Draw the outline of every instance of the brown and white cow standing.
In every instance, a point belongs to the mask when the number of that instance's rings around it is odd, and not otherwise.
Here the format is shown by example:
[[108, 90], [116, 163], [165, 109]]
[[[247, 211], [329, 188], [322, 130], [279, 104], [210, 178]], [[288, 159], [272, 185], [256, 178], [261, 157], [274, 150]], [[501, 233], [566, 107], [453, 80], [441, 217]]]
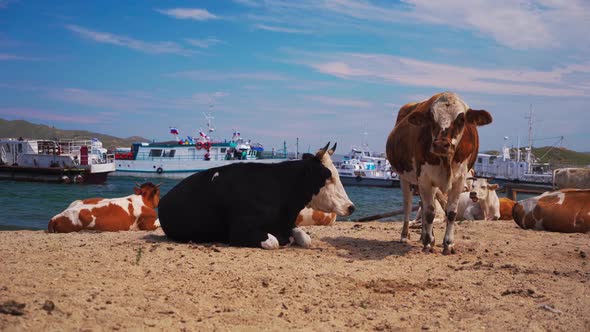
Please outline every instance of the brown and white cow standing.
[[454, 225], [459, 195], [463, 190], [468, 171], [473, 167], [478, 153], [479, 141], [477, 126], [492, 123], [492, 116], [485, 110], [471, 110], [457, 94], [450, 92], [443, 92], [435, 95], [425, 101], [405, 105], [400, 109], [395, 126], [387, 139], [386, 150], [388, 158], [393, 168], [400, 176], [404, 205], [404, 222], [401, 235], [401, 242], [407, 242], [409, 238], [409, 220], [412, 202], [411, 184], [418, 185], [423, 206], [423, 218], [421, 239], [425, 250], [431, 250], [434, 243], [433, 223], [435, 208], [433, 201], [436, 187], [448, 195], [448, 203], [446, 209], [447, 226], [443, 244], [444, 246], [443, 254], [454, 253]]
[[106, 198], [93, 198], [74, 201], [67, 209], [53, 217], [49, 222], [48, 227], [48, 232], [63, 233], [76, 232], [84, 229], [102, 231], [143, 230], [154, 230], [160, 226], [155, 209], [158, 205], [160, 198], [160, 194], [159, 185], [154, 185], [151, 181], [134, 187], [135, 194], [124, 197], [108, 199]]
[[520, 201], [515, 204], [513, 210], [513, 217], [515, 221], [520, 227], [524, 229], [545, 230], [549, 231], [570, 233], [575, 232], [590, 232], [590, 190], [578, 189], [563, 189], [552, 192], [547, 192], [542, 195]]

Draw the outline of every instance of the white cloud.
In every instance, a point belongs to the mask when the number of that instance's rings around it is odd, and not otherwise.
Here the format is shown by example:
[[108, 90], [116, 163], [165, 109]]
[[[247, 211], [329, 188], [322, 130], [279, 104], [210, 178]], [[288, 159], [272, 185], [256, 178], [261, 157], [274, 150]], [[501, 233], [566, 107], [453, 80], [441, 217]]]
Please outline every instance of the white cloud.
[[186, 39], [187, 43], [188, 43], [193, 46], [201, 48], [208, 48], [211, 46], [222, 43], [222, 41], [218, 39], [211, 37], [203, 39]]
[[286, 81], [290, 79], [287, 76], [272, 72], [243, 72], [227, 73], [199, 70], [192, 71], [183, 71], [166, 75], [170, 77], [184, 78], [203, 81], [212, 81], [235, 80], [269, 81]]
[[92, 30], [76, 25], [66, 25], [66, 28], [83, 37], [92, 40], [96, 42], [115, 45], [125, 47], [147, 53], [156, 54], [175, 54], [184, 56], [188, 56], [197, 53], [193, 50], [188, 49], [174, 42], [167, 41], [161, 42], [147, 42], [135, 39], [130, 37]]
[[256, 23], [255, 28], [262, 30], [277, 32], [290, 33], [306, 34], [311, 32], [310, 31], [299, 29], [283, 27], [278, 26], [274, 26], [263, 24], [257, 24]]
[[156, 11], [169, 16], [173, 17], [177, 19], [187, 19], [199, 21], [203, 21], [215, 19], [218, 19], [219, 17], [211, 13], [205, 9], [191, 8], [174, 8], [172, 9], [168, 9], [164, 10], [158, 9]]
[[349, 107], [364, 108], [372, 107], [373, 104], [369, 102], [363, 100], [353, 99], [334, 97], [326, 96], [303, 96], [304, 99], [326, 105], [337, 106]]
[[17, 55], [4, 53], [0, 53], [0, 61], [5, 61], [16, 60], [14, 61], [23, 60], [38, 60], [35, 58], [28, 57]]
[[556, 97], [565, 96], [589, 96], [590, 74], [590, 62], [584, 64], [563, 66], [546, 71], [523, 69], [486, 69], [467, 67], [430, 62], [397, 56], [377, 54], [339, 53], [327, 55], [318, 54], [309, 56], [313, 60], [293, 60], [309, 66], [322, 73], [342, 78], [425, 87], [433, 87], [449, 90], [490, 94], [552, 96]]

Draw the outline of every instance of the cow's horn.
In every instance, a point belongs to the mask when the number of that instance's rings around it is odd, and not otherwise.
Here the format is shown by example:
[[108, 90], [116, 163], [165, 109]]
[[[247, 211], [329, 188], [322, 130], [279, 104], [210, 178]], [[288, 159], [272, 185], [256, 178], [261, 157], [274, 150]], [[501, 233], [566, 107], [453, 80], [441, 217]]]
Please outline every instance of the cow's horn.
[[325, 147], [324, 147], [317, 152], [316, 155], [317, 158], [322, 159], [327, 150], [329, 146], [330, 142], [328, 142]]
[[333, 154], [335, 151], [337, 146], [337, 142], [335, 142], [332, 148], [328, 151], [329, 155], [333, 155]]
[[141, 184], [137, 182], [135, 182], [135, 183], [137, 187], [141, 187]]
[[163, 184], [161, 182], [157, 184], [156, 187], [158, 188]]

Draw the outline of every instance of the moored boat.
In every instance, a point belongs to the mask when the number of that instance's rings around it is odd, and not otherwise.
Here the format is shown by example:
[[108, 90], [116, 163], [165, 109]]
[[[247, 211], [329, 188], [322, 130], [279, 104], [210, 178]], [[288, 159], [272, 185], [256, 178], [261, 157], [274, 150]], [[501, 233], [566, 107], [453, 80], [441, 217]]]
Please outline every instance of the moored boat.
[[106, 182], [108, 174], [115, 171], [114, 155], [107, 153], [98, 139], [84, 140], [64, 140], [24, 139], [5, 138], [0, 140], [0, 179], [22, 181], [70, 183], [78, 183], [101, 184]]
[[[116, 169], [115, 176], [152, 177], [179, 179], [187, 177], [194, 173], [206, 170], [210, 168], [223, 166], [238, 162], [276, 163], [287, 160], [286, 149], [282, 152], [276, 152], [267, 153], [259, 143], [253, 143], [242, 138], [240, 133], [235, 131], [231, 140], [215, 141], [201, 131], [195, 140], [189, 136], [185, 139], [178, 139], [179, 131], [175, 128], [170, 128], [170, 133], [176, 138], [172, 141], [148, 143], [134, 143], [129, 151], [121, 150], [116, 156]], [[210, 134], [214, 130], [211, 126], [210, 118], [206, 116]]]
[[352, 148], [348, 155], [345, 156], [342, 161], [337, 163], [337, 167], [341, 181], [346, 186], [360, 186], [383, 187], [399, 187], [399, 178], [392, 169], [387, 159], [369, 150], [364, 144], [361, 148]]

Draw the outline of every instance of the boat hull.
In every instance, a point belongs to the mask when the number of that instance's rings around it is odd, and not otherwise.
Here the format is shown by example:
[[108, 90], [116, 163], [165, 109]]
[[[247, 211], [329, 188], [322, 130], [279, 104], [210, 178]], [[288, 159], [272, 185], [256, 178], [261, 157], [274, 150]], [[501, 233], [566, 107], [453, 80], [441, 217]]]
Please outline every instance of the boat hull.
[[400, 187], [399, 179], [388, 179], [376, 178], [362, 177], [358, 176], [356, 177], [344, 176], [340, 175], [340, 180], [344, 186], [357, 186], [378, 187], [382, 187], [391, 188]]
[[80, 169], [70, 168], [66, 169], [62, 168], [26, 167], [20, 166], [0, 166], [0, 180], [24, 181], [31, 182], [65, 183], [104, 184], [107, 180], [109, 172], [102, 172], [92, 173], [87, 169]]
[[155, 160], [116, 160], [116, 171], [110, 175], [117, 176], [145, 177], [175, 179], [183, 179], [195, 173], [209, 169], [233, 164], [246, 162], [263, 163], [276, 163], [286, 161], [289, 159], [268, 159], [246, 160], [165, 160], [153, 159]]

